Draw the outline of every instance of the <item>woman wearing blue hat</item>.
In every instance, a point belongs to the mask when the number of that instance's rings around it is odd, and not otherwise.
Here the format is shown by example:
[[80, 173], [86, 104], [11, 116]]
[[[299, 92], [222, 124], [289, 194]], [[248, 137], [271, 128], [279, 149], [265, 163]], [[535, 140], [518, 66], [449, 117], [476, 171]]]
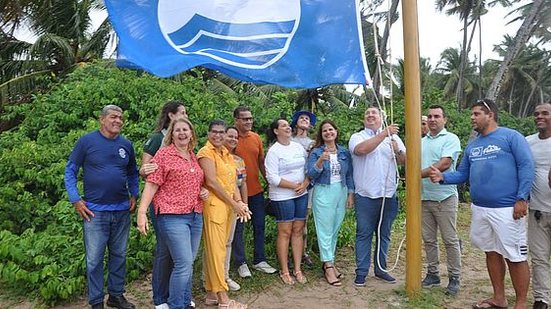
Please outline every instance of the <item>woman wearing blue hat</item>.
[[316, 115], [308, 111], [301, 110], [303, 111], [298, 111], [293, 114], [292, 119], [291, 126], [294, 130], [294, 134], [291, 140], [298, 143], [302, 145], [306, 151], [309, 151], [314, 141], [308, 136], [310, 129], [315, 126], [317, 120]]
[[[298, 143], [302, 145], [307, 152], [309, 152], [314, 142], [308, 135], [311, 128], [315, 126], [316, 122], [316, 115], [308, 111], [296, 111], [292, 117], [291, 127], [293, 128], [294, 133], [291, 140]], [[305, 222], [303, 239], [304, 241], [304, 250], [303, 254], [302, 259], [303, 264], [311, 269], [313, 266], [313, 262], [311, 258], [308, 253], [307, 236], [307, 222]], [[312, 206], [311, 195], [309, 193], [308, 208], [308, 214], [310, 214]]]

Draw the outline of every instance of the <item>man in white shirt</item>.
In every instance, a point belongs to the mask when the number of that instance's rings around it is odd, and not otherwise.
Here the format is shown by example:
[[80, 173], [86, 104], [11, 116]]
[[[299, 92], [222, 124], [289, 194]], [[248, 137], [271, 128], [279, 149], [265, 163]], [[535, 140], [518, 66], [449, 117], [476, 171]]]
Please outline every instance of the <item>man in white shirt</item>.
[[534, 158], [535, 166], [535, 177], [530, 196], [529, 216], [528, 223], [528, 242], [530, 250], [532, 264], [534, 301], [533, 308], [538, 309], [542, 309], [547, 308], [550, 301], [551, 287], [551, 268], [549, 263], [551, 250], [551, 189], [548, 182], [549, 173], [551, 166], [551, 104], [548, 103], [537, 106], [534, 113], [534, 118], [538, 133], [526, 137]]
[[[369, 107], [364, 114], [364, 130], [352, 135], [349, 142], [349, 148], [352, 155], [353, 175], [355, 186], [355, 212], [357, 224], [355, 250], [357, 267], [356, 272], [355, 285], [360, 287], [365, 286], [365, 279], [368, 274], [370, 266], [371, 252], [373, 234], [377, 234], [375, 250], [378, 254], [374, 258], [375, 277], [389, 283], [396, 283], [395, 279], [386, 272], [386, 258], [390, 241], [390, 235], [392, 224], [398, 212], [398, 202], [396, 197], [397, 181], [397, 164], [405, 164], [405, 145], [398, 136], [399, 127], [393, 123], [383, 130], [382, 125], [383, 114], [377, 107]], [[378, 228], [381, 211], [383, 212], [380, 230]]]

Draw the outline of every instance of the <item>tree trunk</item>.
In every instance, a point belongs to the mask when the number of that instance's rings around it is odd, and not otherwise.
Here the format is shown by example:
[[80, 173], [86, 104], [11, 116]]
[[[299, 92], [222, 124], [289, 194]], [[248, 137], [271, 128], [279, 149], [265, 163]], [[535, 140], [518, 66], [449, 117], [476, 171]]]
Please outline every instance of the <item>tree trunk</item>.
[[[387, 46], [390, 34], [390, 30], [392, 25], [395, 21], [391, 18], [396, 14], [397, 8], [400, 0], [392, 0], [391, 7], [388, 13], [387, 18], [387, 25], [384, 30], [384, 31], [379, 48], [379, 52], [383, 61], [386, 61], [387, 55], [387, 50], [386, 46]], [[373, 87], [377, 94], [379, 93], [379, 89], [382, 82], [379, 78], [379, 66], [377, 66], [375, 73], [373, 77]]]
[[514, 40], [514, 46], [508, 48], [507, 52], [488, 90], [486, 97], [495, 101], [499, 93], [502, 81], [510, 65], [520, 50], [525, 47], [526, 42], [528, 41], [534, 30], [537, 23], [536, 18], [543, 6], [544, 0], [534, 0], [532, 4], [531, 10], [524, 20], [517, 33]]
[[456, 90], [456, 94], [457, 102], [459, 109], [464, 107], [463, 100], [464, 102], [464, 73], [466, 65], [468, 37], [467, 33], [468, 27], [468, 19], [466, 16], [463, 21], [464, 21], [463, 30], [463, 41], [460, 59], [459, 78]]
[[482, 32], [481, 17], [479, 14], [478, 19], [479, 39], [479, 64], [478, 62], [479, 70], [478, 78], [479, 86], [478, 84], [479, 89], [479, 93], [478, 97], [481, 99], [483, 96], [483, 90], [482, 73], [483, 75], [482, 68]]

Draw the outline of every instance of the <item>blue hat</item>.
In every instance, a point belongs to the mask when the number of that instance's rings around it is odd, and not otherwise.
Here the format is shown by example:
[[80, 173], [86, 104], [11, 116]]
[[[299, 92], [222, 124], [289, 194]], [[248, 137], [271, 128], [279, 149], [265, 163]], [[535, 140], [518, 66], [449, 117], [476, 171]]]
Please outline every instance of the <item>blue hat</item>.
[[316, 115], [308, 111], [301, 110], [303, 111], [298, 111], [293, 114], [292, 119], [291, 126], [294, 127], [297, 125], [298, 118], [302, 115], [306, 115], [309, 116], [311, 126], [315, 126], [317, 120]]

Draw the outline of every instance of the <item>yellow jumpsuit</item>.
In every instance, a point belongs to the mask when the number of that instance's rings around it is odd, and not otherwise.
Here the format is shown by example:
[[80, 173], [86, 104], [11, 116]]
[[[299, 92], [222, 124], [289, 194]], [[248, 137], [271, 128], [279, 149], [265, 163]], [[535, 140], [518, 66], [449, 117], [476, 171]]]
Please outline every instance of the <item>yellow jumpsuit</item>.
[[[209, 198], [205, 202], [203, 212], [203, 217], [204, 221], [203, 230], [204, 249], [205, 290], [211, 292], [215, 293], [229, 290], [225, 279], [225, 272], [226, 244], [230, 235], [232, 220], [235, 220], [233, 209], [216, 196], [213, 192], [209, 192]], [[221, 184], [227, 194], [233, 197], [236, 187], [236, 166], [235, 161], [231, 153], [223, 146], [218, 151], [208, 140], [206, 144], [197, 154], [198, 159], [207, 158], [213, 161], [215, 165], [217, 181]]]

